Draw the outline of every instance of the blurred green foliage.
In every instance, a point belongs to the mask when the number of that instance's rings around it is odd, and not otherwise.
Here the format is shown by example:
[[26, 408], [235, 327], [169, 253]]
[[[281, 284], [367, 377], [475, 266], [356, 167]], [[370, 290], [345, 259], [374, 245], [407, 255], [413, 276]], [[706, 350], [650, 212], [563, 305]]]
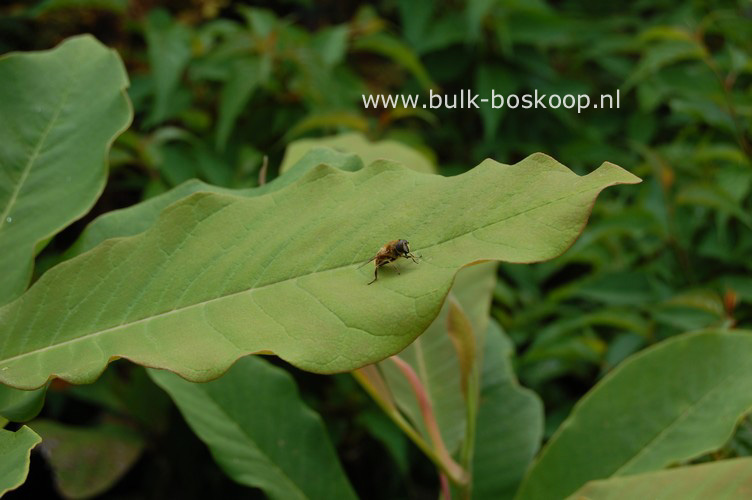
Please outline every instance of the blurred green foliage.
[[[445, 176], [461, 173], [487, 157], [510, 164], [538, 150], [547, 153], [583, 174], [607, 159], [644, 178], [644, 184], [607, 193], [596, 206], [586, 232], [562, 258], [532, 266], [502, 265], [491, 313], [515, 341], [519, 379], [544, 397], [548, 436], [593, 383], [631, 353], [680, 332], [707, 327], [751, 326], [752, 318], [752, 6], [748, 1], [642, 1], [615, 3], [580, 0], [549, 1], [481, 0], [434, 2], [430, 0], [387, 0], [371, 5], [340, 1], [237, 2], [172, 0], [160, 6], [150, 1], [48, 0], [34, 4], [15, 2], [0, 8], [0, 51], [47, 49], [71, 34], [90, 32], [122, 54], [133, 82], [129, 91], [137, 116], [133, 126], [114, 144], [108, 188], [90, 217], [58, 236], [41, 256], [40, 272], [63, 252], [91, 217], [156, 195], [193, 177], [223, 187], [254, 187], [267, 157], [270, 178], [276, 175], [286, 145], [293, 139], [356, 130], [374, 139], [392, 139], [408, 144], [437, 162]], [[411, 447], [409, 467], [382, 461], [377, 471], [363, 467], [362, 460], [388, 456], [376, 440], [403, 451], [404, 437], [376, 417], [371, 403], [344, 378], [323, 379], [295, 372], [305, 398], [324, 415], [358, 493], [368, 498], [374, 483], [386, 494], [433, 497], [435, 486], [430, 467]], [[364, 109], [361, 94], [427, 93], [428, 88], [448, 94], [469, 88], [482, 93], [583, 93], [592, 96], [621, 92], [620, 109], [589, 109], [580, 114], [566, 109]], [[76, 420], [85, 409], [69, 408], [53, 392], [47, 414]], [[729, 456], [749, 454], [749, 424], [745, 424], [728, 450]]]

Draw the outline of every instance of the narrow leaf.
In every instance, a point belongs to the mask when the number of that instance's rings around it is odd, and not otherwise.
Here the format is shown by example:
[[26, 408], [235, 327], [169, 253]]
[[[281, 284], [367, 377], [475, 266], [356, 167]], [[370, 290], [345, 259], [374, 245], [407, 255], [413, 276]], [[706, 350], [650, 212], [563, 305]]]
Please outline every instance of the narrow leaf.
[[24, 483], [28, 473], [30, 461], [30, 451], [42, 440], [39, 436], [27, 426], [22, 426], [18, 431], [14, 432], [3, 429], [0, 429], [0, 496]]
[[132, 119], [131, 107], [124, 91], [128, 84], [126, 72], [118, 55], [88, 35], [69, 39], [53, 50], [33, 53], [13, 53], [0, 58], [0, 149], [0, 292], [0, 305], [22, 294], [31, 277], [34, 257], [44, 242], [90, 209], [102, 191], [107, 175], [107, 152], [114, 139], [125, 129]]
[[170, 395], [193, 430], [207, 445], [216, 461], [231, 478], [242, 484], [262, 488], [271, 498], [318, 499], [339, 499], [356, 498], [340, 465], [321, 418], [300, 400], [294, 381], [288, 373], [258, 358], [248, 357], [240, 360], [221, 378], [202, 384], [191, 383], [167, 371], [149, 370], [152, 379]]
[[626, 500], [638, 498], [657, 500], [696, 500], [715, 499], [740, 500], [752, 497], [752, 458], [738, 458], [679, 468], [624, 477], [616, 477], [604, 480], [591, 481], [569, 498], [573, 499], [600, 500]]
[[[241, 355], [272, 352], [303, 369], [323, 373], [351, 370], [378, 361], [403, 349], [427, 328], [437, 314], [457, 271], [466, 264], [484, 260], [531, 262], [553, 258], [567, 249], [582, 231], [597, 194], [609, 185], [640, 182], [635, 176], [608, 162], [582, 178], [547, 156], [538, 153], [511, 167], [488, 160], [466, 174], [448, 178], [422, 174], [382, 161], [351, 174], [321, 164], [290, 186], [263, 196], [248, 198], [212, 193], [197, 193], [169, 206], [147, 232], [132, 237], [107, 240], [97, 247], [48, 271], [24, 296], [0, 309], [0, 383], [20, 388], [37, 388], [53, 376], [75, 383], [92, 382], [112, 359], [123, 357], [144, 365], [169, 369], [197, 382], [218, 377]], [[422, 256], [420, 264], [404, 263], [402, 277], [384, 270], [379, 281], [368, 287], [372, 269], [358, 269], [385, 241], [405, 236]], [[387, 217], [373, 218], [386, 207]]]
[[521, 488], [519, 498], [564, 498], [591, 480], [655, 471], [718, 449], [730, 438], [740, 418], [752, 409], [752, 332], [726, 332], [708, 331], [678, 336], [634, 355], [617, 367], [580, 400], [541, 453]]

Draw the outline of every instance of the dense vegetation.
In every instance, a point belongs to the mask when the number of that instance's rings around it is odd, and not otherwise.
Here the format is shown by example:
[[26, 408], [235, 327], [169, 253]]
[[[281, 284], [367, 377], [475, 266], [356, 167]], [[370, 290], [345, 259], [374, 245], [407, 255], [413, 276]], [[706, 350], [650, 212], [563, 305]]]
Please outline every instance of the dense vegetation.
[[[87, 111], [53, 134], [62, 145], [45, 159], [51, 172], [92, 162], [91, 176], [76, 186], [39, 174], [46, 193], [60, 195], [59, 222], [28, 202], [41, 227], [37, 240], [15, 234], [12, 217], [0, 229], [0, 305], [2, 383], [23, 389], [39, 388], [52, 373], [58, 377], [38, 391], [22, 393], [0, 386], [0, 422], [29, 448], [42, 436], [25, 484], [7, 496], [37, 493], [84, 497], [97, 494], [194, 497], [256, 494], [289, 499], [288, 480], [313, 486], [302, 497], [435, 498], [440, 491], [478, 498], [561, 498], [584, 487], [594, 498], [612, 491], [661, 491], [665, 481], [718, 481], [729, 489], [715, 492], [733, 499], [735, 481], [751, 481], [752, 376], [752, 314], [752, 8], [748, 2], [644, 2], [386, 1], [371, 5], [348, 2], [168, 2], [47, 0], [32, 6], [17, 2], [0, 8], [0, 52], [48, 50], [75, 34], [90, 33], [122, 59], [87, 37], [67, 41], [72, 57], [43, 66], [2, 64], [0, 207], [11, 207], [17, 127], [35, 130], [35, 98], [43, 115], [49, 90], [68, 85], [65, 68], [81, 69], [70, 100]], [[306, 292], [335, 313], [326, 331], [357, 324], [381, 339], [341, 344], [350, 359], [323, 362], [332, 343], [222, 346], [202, 330], [204, 365], [179, 350], [184, 340], [116, 353], [136, 362], [115, 361], [97, 378], [107, 361], [49, 356], [14, 365], [12, 344], [35, 325], [56, 325], [63, 338], [107, 320], [152, 292], [172, 308], [212, 287], [212, 246], [221, 247], [240, 284], [244, 255], [262, 255], [270, 285], [296, 265], [312, 272], [369, 258], [384, 241], [404, 237], [414, 242], [452, 240], [454, 252], [412, 248], [425, 261], [415, 269], [403, 264], [399, 290], [408, 294], [350, 314], [337, 301], [373, 301], [370, 267], [350, 273], [342, 294], [325, 295], [340, 282], [311, 283]], [[620, 93], [620, 109], [364, 109], [362, 94], [425, 94], [439, 92], [598, 94]], [[515, 194], [531, 205], [565, 197], [518, 226], [505, 221], [487, 242], [469, 242], [431, 219], [474, 228], [484, 222], [471, 206], [491, 206], [500, 196], [513, 211]], [[305, 233], [323, 212], [335, 228], [353, 227], [326, 256], [310, 254], [271, 238], [228, 252], [243, 231]], [[286, 480], [267, 470], [234, 465], [287, 438], [297, 440], [298, 462], [283, 450], [269, 461], [289, 468]], [[254, 329], [269, 331], [307, 302], [280, 303], [271, 291], [255, 313]], [[195, 382], [216, 378], [244, 353], [272, 350], [293, 365], [271, 356], [242, 358], [223, 378], [200, 384], [142, 366], [170, 369]], [[395, 180], [361, 191], [342, 188], [343, 179], [367, 180], [391, 172]], [[158, 258], [164, 243], [174, 237], [192, 251]], [[484, 257], [502, 261], [461, 270], [443, 307], [442, 300], [458, 268]], [[415, 399], [412, 373], [432, 404], [433, 416]], [[470, 177], [460, 176], [488, 158], [516, 167], [502, 172], [485, 163]], [[60, 296], [88, 312], [71, 323]], [[228, 450], [227, 443], [248, 438], [259, 450]], [[398, 351], [425, 330], [396, 360], [362, 367]], [[535, 171], [562, 174], [553, 185], [541, 183]], [[170, 327], [191, 334], [195, 317]], [[216, 311], [217, 317], [232, 318], [238, 304]], [[601, 170], [602, 180], [584, 176], [608, 160]], [[542, 151], [583, 177], [562, 171]], [[584, 187], [598, 191], [581, 198], [571, 194]], [[0, 463], [0, 473], [24, 462], [17, 462]], [[175, 228], [191, 228], [185, 241]], [[169, 303], [172, 288], [184, 293]]]

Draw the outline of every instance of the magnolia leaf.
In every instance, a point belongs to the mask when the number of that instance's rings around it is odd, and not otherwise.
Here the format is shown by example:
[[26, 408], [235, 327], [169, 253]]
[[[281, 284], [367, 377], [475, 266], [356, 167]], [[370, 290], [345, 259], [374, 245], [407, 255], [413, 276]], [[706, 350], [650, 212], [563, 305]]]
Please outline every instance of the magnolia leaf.
[[285, 172], [289, 170], [301, 160], [307, 152], [318, 147], [325, 147], [349, 153], [354, 153], [360, 157], [364, 165], [368, 165], [377, 160], [389, 160], [397, 162], [416, 171], [426, 173], [436, 173], [437, 169], [435, 163], [413, 148], [395, 140], [369, 141], [362, 133], [347, 133], [334, 136], [312, 139], [300, 139], [288, 144], [279, 172]]
[[285, 174], [260, 187], [235, 190], [212, 185], [196, 179], [189, 180], [162, 194], [132, 206], [103, 214], [89, 224], [66, 254], [69, 258], [91, 249], [106, 239], [134, 235], [143, 232], [153, 225], [162, 211], [171, 204], [194, 193], [201, 192], [211, 192], [250, 197], [258, 196], [278, 190], [293, 183], [318, 164], [326, 164], [347, 171], [354, 171], [362, 168], [363, 164], [359, 158], [353, 154], [340, 152], [330, 149], [317, 147], [307, 152]]
[[30, 461], [30, 450], [42, 440], [33, 430], [26, 426], [22, 426], [18, 431], [14, 432], [0, 428], [0, 496], [24, 483], [28, 473]]
[[53, 235], [89, 211], [102, 191], [107, 177], [107, 152], [114, 139], [126, 129], [132, 118], [132, 111], [125, 90], [128, 80], [123, 64], [116, 52], [107, 48], [89, 35], [69, 39], [50, 51], [8, 54], [0, 59], [0, 130], [0, 219], [0, 304], [8, 302], [22, 293], [31, 278], [34, 256]]
[[134, 430], [122, 424], [106, 423], [93, 427], [74, 427], [47, 420], [37, 420], [30, 425], [44, 438], [39, 450], [49, 463], [54, 472], [57, 489], [65, 498], [88, 498], [104, 492], [113, 486], [137, 461], [144, 447], [143, 438]]
[[752, 332], [707, 331], [678, 336], [636, 354], [618, 366], [581, 399], [540, 454], [521, 487], [518, 498], [565, 498], [590, 480], [650, 472], [717, 450], [730, 438], [740, 418], [752, 409]]
[[[582, 231], [599, 191], [614, 184], [639, 182], [639, 178], [608, 162], [587, 176], [578, 176], [545, 154], [535, 154], [512, 166], [488, 160], [465, 174], [449, 178], [419, 173], [382, 161], [355, 172], [345, 172], [320, 164], [295, 183], [270, 194], [248, 198], [216, 193], [197, 193], [169, 206], [149, 230], [133, 237], [111, 239], [47, 272], [22, 297], [0, 309], [0, 383], [26, 389], [39, 387], [52, 376], [74, 383], [92, 382], [112, 359], [123, 357], [147, 366], [169, 369], [195, 382], [219, 377], [239, 357], [254, 353], [274, 353], [302, 369], [324, 373], [353, 370], [399, 352], [424, 331], [437, 315], [457, 271], [465, 265], [484, 260], [532, 262], [553, 258], [567, 249]], [[419, 264], [405, 262], [401, 276], [385, 268], [377, 282], [367, 287], [373, 269], [359, 267], [387, 240], [406, 237], [422, 258]]]
[[472, 490], [474, 499], [501, 499], [512, 498], [528, 467], [539, 448], [543, 437], [543, 405], [540, 399], [534, 392], [519, 385], [512, 366], [513, 344], [496, 322], [491, 320], [486, 334], [480, 397], [477, 415], [473, 464], [473, 479]]
[[738, 458], [667, 470], [624, 477], [616, 477], [604, 480], [591, 481], [569, 498], [573, 500], [598, 500], [602, 499], [615, 500], [626, 500], [638, 498], [657, 500], [673, 500], [677, 499], [688, 500], [723, 499], [748, 499], [752, 494], [752, 458]]
[[200, 384], [188, 382], [169, 372], [158, 370], [148, 370], [151, 378], [171, 396], [192, 429], [207, 445], [218, 464], [231, 478], [242, 484], [262, 488], [271, 498], [318, 499], [343, 499], [356, 497], [341, 467], [320, 416], [302, 403], [293, 379], [285, 370], [278, 368], [259, 358], [248, 357], [238, 361], [224, 376], [211, 382]]

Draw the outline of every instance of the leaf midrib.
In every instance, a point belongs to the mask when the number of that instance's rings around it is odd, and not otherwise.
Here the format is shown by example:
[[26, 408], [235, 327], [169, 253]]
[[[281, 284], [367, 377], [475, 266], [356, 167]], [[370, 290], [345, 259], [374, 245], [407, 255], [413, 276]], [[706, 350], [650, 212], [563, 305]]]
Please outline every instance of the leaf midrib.
[[[73, 86], [72, 84], [66, 88], [59, 105], [52, 116], [48, 124], [43, 131], [39, 139], [27, 161], [21, 176], [12, 193], [8, 203], [0, 217], [0, 230], [1, 232], [12, 209], [16, 202], [19, 194], [28, 177], [33, 165], [41, 152], [42, 147], [53, 127], [59, 118], [62, 110], [66, 105]], [[69, 82], [71, 74], [67, 66], [65, 66], [68, 76]]]
[[[160, 318], [167, 317], [196, 307], [200, 307], [221, 300], [246, 293], [250, 293], [282, 283], [299, 279], [316, 274], [343, 269], [357, 265], [360, 261], [344, 265], [340, 265], [280, 280], [256, 287], [242, 290], [217, 297], [212, 298], [128, 322], [101, 330], [90, 332], [74, 338], [29, 351], [24, 352], [11, 357], [0, 360], [3, 363], [10, 363], [29, 356], [74, 343], [87, 340], [91, 338]], [[615, 181], [578, 191], [571, 191], [564, 196], [546, 201], [536, 206], [531, 207], [485, 225], [479, 226], [454, 236], [426, 246], [421, 248], [433, 248], [493, 225], [508, 221], [514, 218], [555, 203], [591, 191], [601, 191], [607, 187], [622, 183], [622, 181]], [[573, 176], [583, 179], [588, 176]]]
[[[205, 395], [217, 412], [225, 416], [227, 421], [237, 430], [239, 435], [244, 437], [249, 444], [265, 459], [267, 463], [279, 471], [280, 475], [288, 480], [288, 482], [294, 491], [298, 492], [302, 499], [311, 498], [303, 492], [285, 470], [279, 466], [276, 462], [272, 460], [264, 450], [259, 447], [253, 436], [249, 435], [237, 420], [224, 409], [219, 403], [210, 393], [199, 388], [199, 391]], [[192, 384], [197, 387], [197, 384]]]
[[692, 402], [689, 407], [680, 413], [664, 428], [643, 445], [639, 451], [611, 474], [609, 477], [619, 476], [621, 471], [635, 462], [639, 458], [643, 456], [657, 441], [670, 432], [678, 425], [699, 408], [707, 398], [721, 388], [725, 387], [728, 380], [739, 375], [739, 373], [735, 371], [730, 373], [717, 383], [698, 399]]

